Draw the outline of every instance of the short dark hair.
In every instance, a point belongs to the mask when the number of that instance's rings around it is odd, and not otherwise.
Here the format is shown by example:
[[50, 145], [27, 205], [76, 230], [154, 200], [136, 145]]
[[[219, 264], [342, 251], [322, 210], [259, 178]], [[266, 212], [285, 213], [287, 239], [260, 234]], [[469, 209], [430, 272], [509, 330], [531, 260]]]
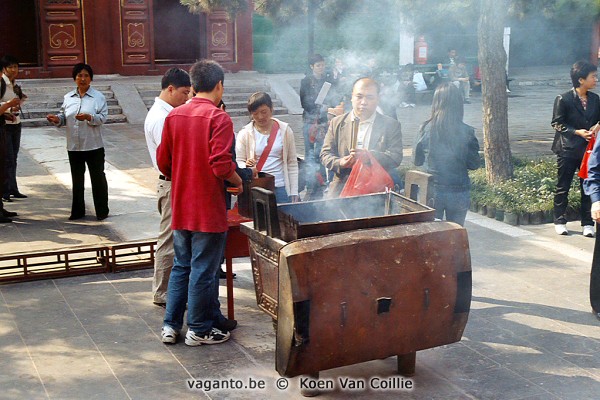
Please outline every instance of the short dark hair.
[[202, 59], [204, 60], [197, 61], [190, 69], [191, 82], [195, 93], [207, 93], [212, 91], [216, 87], [219, 82], [224, 82], [224, 71], [220, 64], [212, 60]]
[[380, 94], [380, 86], [378, 82], [372, 78], [370, 77], [361, 77], [354, 81], [352, 88], [352, 93], [354, 90], [354, 88], [359, 81], [364, 81], [365, 85], [375, 87], [378, 95]]
[[161, 83], [161, 89], [166, 89], [171, 85], [176, 88], [185, 87], [190, 87], [191, 83], [189, 75], [186, 71], [175, 67], [170, 69], [166, 71], [162, 78]]
[[93, 71], [90, 65], [83, 63], [79, 63], [73, 66], [72, 75], [73, 80], [75, 80], [77, 76], [82, 70], [86, 70], [89, 74], [90, 75], [90, 79], [93, 80]]
[[574, 63], [570, 71], [570, 74], [574, 89], [580, 86], [579, 79], [586, 79], [590, 73], [597, 71], [597, 66], [585, 60], [581, 60]]
[[264, 92], [255, 92], [249, 97], [247, 107], [248, 111], [251, 113], [255, 112], [260, 106], [267, 105], [271, 110], [273, 107], [272, 100], [268, 93]]
[[322, 55], [317, 53], [318, 54], [313, 54], [309, 59], [309, 65], [312, 66], [318, 62], [323, 62], [325, 61]]
[[19, 62], [17, 58], [11, 55], [7, 55], [9, 54], [5, 55], [0, 59], [0, 66], [1, 68], [5, 68], [11, 65], [19, 65]]

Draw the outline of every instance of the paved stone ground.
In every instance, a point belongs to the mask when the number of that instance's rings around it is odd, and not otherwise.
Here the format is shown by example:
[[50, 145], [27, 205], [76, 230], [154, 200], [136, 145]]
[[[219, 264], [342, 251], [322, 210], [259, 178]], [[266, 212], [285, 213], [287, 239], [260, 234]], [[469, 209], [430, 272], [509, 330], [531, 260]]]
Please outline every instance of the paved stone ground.
[[[228, 344], [187, 348], [183, 343], [165, 347], [158, 338], [164, 310], [151, 305], [151, 270], [106, 274], [5, 285], [0, 286], [0, 398], [5, 399], [123, 399], [204, 398], [209, 399], [298, 398], [298, 379], [291, 379], [288, 391], [274, 388], [278, 376], [274, 368], [275, 338], [270, 318], [257, 309], [249, 260], [242, 258], [234, 261], [236, 316], [240, 324]], [[472, 213], [467, 220], [473, 267], [473, 303], [468, 325], [460, 343], [418, 352], [414, 391], [344, 391], [339, 384], [320, 398], [337, 399], [596, 399], [600, 390], [600, 325], [590, 312], [587, 295], [593, 240], [582, 237], [576, 222], [570, 223], [571, 233], [565, 237], [556, 237], [550, 224], [515, 228]], [[20, 188], [31, 197], [4, 205], [21, 214], [14, 224], [0, 225], [0, 254], [152, 238], [158, 224], [153, 195], [156, 175], [149, 165], [140, 124], [110, 125], [106, 139], [111, 217], [101, 223], [90, 217], [78, 222], [67, 221], [70, 204], [70, 179], [64, 146], [64, 133], [54, 127], [25, 129], [19, 164]], [[534, 156], [549, 154], [551, 109], [554, 96], [568, 88], [568, 66], [515, 72], [509, 101], [511, 146], [515, 154]], [[396, 363], [394, 357], [322, 372], [321, 379], [393, 377]], [[249, 378], [265, 380], [266, 390], [188, 390], [188, 379], [240, 379], [247, 383]], [[400, 111], [404, 135], [406, 162], [419, 124], [427, 117], [429, 106], [421, 105]], [[481, 103], [477, 97], [465, 109], [465, 119], [481, 133]], [[297, 75], [265, 77], [280, 84], [299, 79]], [[301, 117], [292, 114], [284, 118], [300, 133]], [[119, 77], [99, 77], [96, 81], [111, 80], [122, 82]], [[246, 119], [238, 116], [234, 122], [239, 129]], [[229, 79], [244, 79], [243, 74]]]

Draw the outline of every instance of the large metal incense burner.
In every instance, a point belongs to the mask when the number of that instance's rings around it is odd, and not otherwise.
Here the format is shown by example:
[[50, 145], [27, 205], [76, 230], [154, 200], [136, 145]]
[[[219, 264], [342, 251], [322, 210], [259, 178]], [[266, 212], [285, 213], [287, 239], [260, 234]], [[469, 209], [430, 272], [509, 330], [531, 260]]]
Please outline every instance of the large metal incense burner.
[[302, 374], [315, 375], [322, 370], [398, 355], [398, 369], [402, 375], [414, 374], [416, 351], [459, 341], [466, 325], [471, 302], [471, 269], [467, 231], [455, 223], [434, 221], [433, 210], [393, 192], [337, 199], [305, 202], [277, 206], [272, 192], [261, 188], [253, 188], [254, 222], [241, 225], [241, 231], [248, 236], [258, 307], [277, 320], [276, 369], [282, 376], [292, 377]]

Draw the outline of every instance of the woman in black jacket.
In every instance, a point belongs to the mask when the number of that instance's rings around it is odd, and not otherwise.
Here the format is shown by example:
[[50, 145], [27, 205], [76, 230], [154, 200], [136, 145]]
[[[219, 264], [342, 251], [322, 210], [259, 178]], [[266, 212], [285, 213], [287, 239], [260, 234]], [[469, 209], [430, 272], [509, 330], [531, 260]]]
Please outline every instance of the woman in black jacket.
[[435, 215], [436, 219], [442, 219], [445, 213], [447, 220], [463, 225], [470, 202], [470, 179], [468, 175], [468, 170], [478, 168], [480, 163], [478, 142], [474, 134], [474, 128], [464, 123], [463, 118], [464, 113], [462, 92], [457, 87], [449, 83], [441, 83], [434, 93], [431, 116], [421, 127], [418, 141], [415, 150], [414, 162], [416, 166], [423, 165], [426, 161], [428, 173], [433, 174], [434, 188], [434, 201]]
[[[597, 67], [586, 61], [578, 61], [572, 67], [570, 72], [573, 88], [557, 97], [554, 104], [553, 117], [551, 125], [555, 130], [555, 136], [551, 150], [557, 155], [558, 176], [556, 192], [554, 198], [554, 222], [556, 232], [561, 235], [567, 235], [568, 231], [566, 227], [567, 220], [565, 215], [568, 204], [568, 194], [575, 173], [580, 167], [588, 142], [592, 136], [591, 128], [600, 121], [600, 99], [598, 95], [589, 91], [597, 85]], [[594, 237], [594, 222], [590, 214], [591, 205], [590, 198], [581, 187], [581, 224], [583, 228], [583, 236]], [[580, 188], [584, 180], [580, 179]]]

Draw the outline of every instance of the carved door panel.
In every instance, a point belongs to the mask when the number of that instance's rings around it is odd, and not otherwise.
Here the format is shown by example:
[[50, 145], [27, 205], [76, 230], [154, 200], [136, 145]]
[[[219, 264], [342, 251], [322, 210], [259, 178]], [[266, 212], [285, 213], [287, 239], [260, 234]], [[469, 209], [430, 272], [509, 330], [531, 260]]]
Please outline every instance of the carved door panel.
[[150, 50], [151, 41], [149, 31], [150, 22], [149, 21], [150, 0], [121, 0], [121, 7], [122, 47], [123, 51], [122, 58], [123, 64], [145, 64], [150, 62], [151, 58]]
[[219, 62], [235, 62], [237, 56], [235, 50], [236, 36], [235, 27], [235, 22], [228, 20], [226, 11], [219, 11], [209, 14], [207, 17], [208, 20], [207, 25], [207, 46], [209, 58]]
[[85, 47], [83, 30], [82, 25], [82, 13], [80, 0], [40, 0], [41, 18], [41, 25], [45, 62], [47, 66], [71, 66], [76, 63], [85, 61]]

